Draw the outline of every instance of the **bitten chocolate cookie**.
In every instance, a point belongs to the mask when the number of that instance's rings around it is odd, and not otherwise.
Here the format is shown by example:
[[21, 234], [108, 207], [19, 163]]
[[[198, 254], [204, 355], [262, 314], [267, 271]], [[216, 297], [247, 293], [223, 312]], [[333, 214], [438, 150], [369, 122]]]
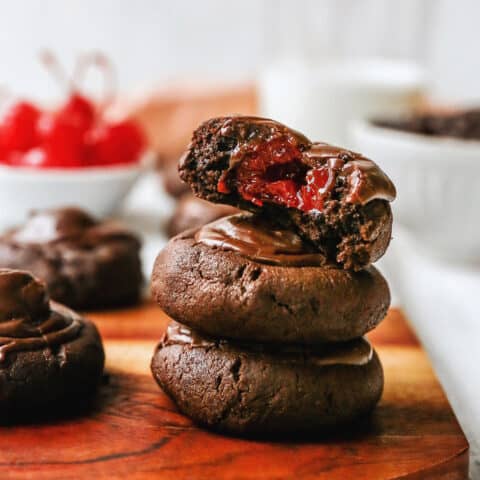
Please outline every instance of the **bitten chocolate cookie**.
[[29, 418], [42, 417], [45, 413], [68, 409], [86, 403], [89, 397], [96, 389], [101, 379], [104, 365], [104, 353], [100, 337], [95, 326], [67, 308], [54, 302], [50, 302], [44, 284], [35, 279], [28, 273], [19, 271], [0, 269], [0, 422], [11, 422], [19, 415], [25, 415]]
[[9, 231], [0, 237], [0, 267], [27, 270], [46, 282], [51, 298], [74, 308], [83, 309], [121, 306], [135, 303], [139, 299], [142, 283], [141, 265], [139, 255], [140, 243], [137, 237], [120, 225], [113, 222], [99, 222], [77, 208], [63, 208], [34, 213], [23, 226]]
[[224, 218], [196, 230], [191, 230], [172, 239], [158, 256], [152, 273], [152, 295], [163, 310], [177, 321], [214, 336], [266, 342], [291, 342], [309, 344], [328, 341], [342, 341], [361, 336], [376, 326], [385, 317], [390, 301], [389, 287], [381, 274], [372, 266], [357, 272], [349, 271], [327, 263], [324, 256], [314, 251], [294, 232], [276, 228], [265, 219], [249, 214], [240, 214]]
[[389, 202], [396, 198], [395, 186], [375, 163], [357, 153], [322, 143], [312, 143], [308, 138], [275, 121], [256, 117], [237, 116], [212, 119], [202, 124], [194, 133], [191, 144], [180, 162], [180, 177], [190, 185], [196, 195], [211, 202], [230, 204], [244, 210], [260, 212], [295, 230], [325, 255], [329, 260], [337, 262], [346, 268], [358, 270], [380, 258], [385, 252], [391, 237], [392, 216]]
[[377, 356], [366, 339], [358, 339], [344, 344], [324, 345], [309, 349], [299, 347], [246, 344], [239, 344], [203, 337], [172, 321], [152, 360], [152, 372], [157, 382], [176, 403], [180, 410], [201, 425], [217, 430], [242, 435], [256, 435], [318, 433], [368, 414], [379, 400], [383, 389], [383, 371]]
[[228, 205], [214, 204], [198, 198], [190, 194], [182, 196], [177, 205], [168, 225], [168, 232], [169, 236], [174, 236], [188, 229], [199, 227], [226, 216], [238, 213], [238, 209]]

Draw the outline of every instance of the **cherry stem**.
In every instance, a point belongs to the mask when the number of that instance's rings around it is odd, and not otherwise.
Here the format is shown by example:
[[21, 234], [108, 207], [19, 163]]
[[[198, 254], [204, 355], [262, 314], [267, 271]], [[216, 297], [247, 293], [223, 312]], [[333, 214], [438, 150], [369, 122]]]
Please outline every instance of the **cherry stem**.
[[4, 86], [0, 86], [0, 103], [1, 103], [7, 98], [12, 96], [11, 92], [9, 92], [8, 88]]
[[11, 90], [7, 87], [3, 85], [1, 86], [0, 87], [0, 106], [3, 110], [3, 108], [8, 101], [8, 100], [13, 98], [13, 94]]
[[62, 89], [69, 93], [73, 88], [73, 83], [66, 73], [65, 69], [60, 63], [58, 59], [53, 52], [47, 50], [43, 50], [40, 54], [40, 60], [45, 67], [52, 75]]
[[84, 83], [87, 71], [92, 67], [96, 67], [103, 75], [104, 86], [103, 97], [101, 102], [103, 110], [112, 103], [116, 95], [116, 77], [114, 68], [107, 56], [100, 52], [93, 52], [91, 53], [82, 55], [77, 59], [73, 77], [73, 83], [77, 88]]

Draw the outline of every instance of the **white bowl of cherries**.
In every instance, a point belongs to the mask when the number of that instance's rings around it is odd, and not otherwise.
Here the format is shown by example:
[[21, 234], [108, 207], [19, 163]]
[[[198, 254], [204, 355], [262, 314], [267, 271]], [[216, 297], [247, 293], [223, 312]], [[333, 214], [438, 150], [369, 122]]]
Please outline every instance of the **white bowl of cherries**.
[[69, 96], [61, 106], [54, 110], [44, 110], [25, 100], [13, 101], [0, 118], [0, 226], [4, 227], [21, 222], [30, 210], [66, 206], [78, 206], [100, 217], [112, 214], [119, 205], [138, 177], [146, 149], [146, 139], [139, 126], [131, 120], [110, 121], [105, 118], [104, 110], [80, 92], [78, 88], [71, 86]]

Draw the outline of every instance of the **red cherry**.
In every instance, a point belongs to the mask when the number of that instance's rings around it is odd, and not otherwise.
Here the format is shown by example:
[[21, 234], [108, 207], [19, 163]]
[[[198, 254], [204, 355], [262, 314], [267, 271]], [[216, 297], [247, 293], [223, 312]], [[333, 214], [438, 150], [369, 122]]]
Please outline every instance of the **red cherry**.
[[288, 179], [283, 180], [278, 180], [270, 183], [266, 183], [264, 188], [267, 196], [271, 198], [275, 201], [281, 201], [285, 206], [290, 207], [297, 207], [298, 203], [297, 193], [298, 189], [297, 183], [295, 181]]
[[37, 147], [25, 152], [15, 152], [11, 153], [8, 159], [8, 164], [14, 166], [33, 167], [37, 168], [45, 166], [45, 162], [46, 158], [45, 152], [41, 147]]
[[327, 167], [322, 167], [322, 168], [310, 170], [306, 176], [306, 185], [302, 186], [300, 192], [299, 191], [300, 203], [299, 208], [304, 211], [319, 210], [323, 209], [327, 189], [330, 178], [330, 173]]
[[0, 139], [0, 164], [3, 164], [8, 163], [8, 156], [6, 151]]
[[225, 174], [219, 181], [217, 187], [218, 192], [227, 194], [230, 193], [230, 189], [228, 187], [225, 178]]
[[[9, 165], [19, 167], [44, 168], [63, 168], [66, 166], [58, 164], [57, 157], [49, 156], [46, 150], [40, 147], [36, 147], [26, 152], [14, 152], [9, 157]], [[78, 165], [65, 165], [72, 167], [78, 167]]]
[[102, 125], [91, 133], [91, 141], [94, 151], [92, 162], [99, 165], [120, 164], [134, 163], [139, 160], [140, 155], [144, 150], [146, 146], [146, 140], [143, 133], [136, 123], [129, 121], [124, 121], [119, 123]]
[[[290, 207], [297, 207], [299, 202], [298, 192], [305, 179], [307, 168], [300, 160], [301, 152], [285, 138], [281, 137], [273, 139], [267, 142], [254, 145], [253, 149], [245, 154], [244, 158], [235, 171], [235, 179], [230, 179], [232, 184], [236, 184], [237, 190], [244, 199], [260, 206], [266, 201], [277, 203]], [[226, 179], [222, 178], [217, 187], [218, 191], [225, 194]]]
[[91, 102], [85, 97], [77, 93], [73, 93], [70, 97], [65, 105], [59, 110], [58, 115], [60, 117], [64, 120], [75, 125], [84, 130], [90, 129], [94, 122], [96, 112], [93, 103]]
[[39, 121], [38, 126], [38, 132], [42, 148], [45, 153], [46, 159], [41, 166], [56, 167], [78, 167], [86, 163], [87, 148], [85, 144], [85, 132], [82, 126], [71, 121], [62, 116], [49, 113], [42, 116]]
[[1, 146], [0, 150], [3, 155], [7, 155], [11, 152], [16, 151], [25, 151], [33, 147], [37, 143], [36, 128], [37, 121], [40, 115], [40, 111], [33, 105], [28, 102], [22, 101], [13, 105], [7, 112], [0, 125], [0, 142]]

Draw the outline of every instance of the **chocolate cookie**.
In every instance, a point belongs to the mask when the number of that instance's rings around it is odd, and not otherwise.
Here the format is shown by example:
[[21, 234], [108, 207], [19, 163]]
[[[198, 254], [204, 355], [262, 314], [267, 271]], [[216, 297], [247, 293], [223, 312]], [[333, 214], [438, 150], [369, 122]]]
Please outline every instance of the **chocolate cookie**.
[[176, 403], [180, 410], [198, 423], [216, 430], [243, 435], [297, 434], [308, 432], [317, 434], [365, 415], [372, 410], [380, 398], [383, 388], [383, 371], [377, 355], [366, 340], [359, 339], [343, 344], [317, 346], [311, 349], [288, 346], [284, 347], [253, 344], [238, 344], [203, 337], [172, 321], [152, 360], [152, 372], [157, 382]]
[[113, 222], [99, 222], [77, 208], [63, 208], [45, 211], [35, 212], [23, 226], [9, 231], [0, 237], [0, 267], [27, 270], [46, 282], [51, 298], [74, 308], [84, 309], [122, 306], [134, 303], [139, 299], [142, 283], [141, 265], [139, 255], [140, 243], [137, 237], [123, 227]]
[[372, 266], [357, 272], [349, 271], [327, 263], [322, 255], [309, 249], [298, 235], [288, 230], [276, 229], [266, 220], [246, 213], [225, 218], [196, 230], [191, 230], [172, 239], [158, 256], [152, 273], [152, 295], [163, 310], [175, 320], [214, 336], [255, 341], [314, 344], [319, 342], [348, 340], [362, 335], [376, 326], [385, 317], [390, 301], [388, 285], [380, 273]]
[[211, 203], [196, 197], [191, 194], [186, 194], [180, 198], [168, 225], [168, 233], [170, 237], [174, 236], [188, 229], [199, 227], [225, 216], [238, 213], [237, 209], [231, 206]]
[[202, 124], [194, 133], [191, 144], [180, 162], [180, 177], [190, 185], [196, 195], [209, 201], [228, 204], [247, 210], [263, 213], [288, 227], [293, 228], [327, 257], [348, 269], [358, 270], [380, 258], [386, 250], [391, 236], [392, 216], [389, 202], [395, 198], [395, 188], [390, 180], [374, 162], [354, 152], [322, 143], [313, 143], [304, 136], [275, 121], [256, 117], [237, 116], [212, 119]]
[[10, 422], [20, 415], [31, 417], [41, 417], [47, 412], [67, 409], [71, 406], [86, 403], [90, 395], [96, 390], [102, 375], [104, 363], [104, 353], [100, 337], [95, 326], [64, 306], [49, 301], [45, 286], [25, 272], [4, 269], [0, 269], [0, 422]]

